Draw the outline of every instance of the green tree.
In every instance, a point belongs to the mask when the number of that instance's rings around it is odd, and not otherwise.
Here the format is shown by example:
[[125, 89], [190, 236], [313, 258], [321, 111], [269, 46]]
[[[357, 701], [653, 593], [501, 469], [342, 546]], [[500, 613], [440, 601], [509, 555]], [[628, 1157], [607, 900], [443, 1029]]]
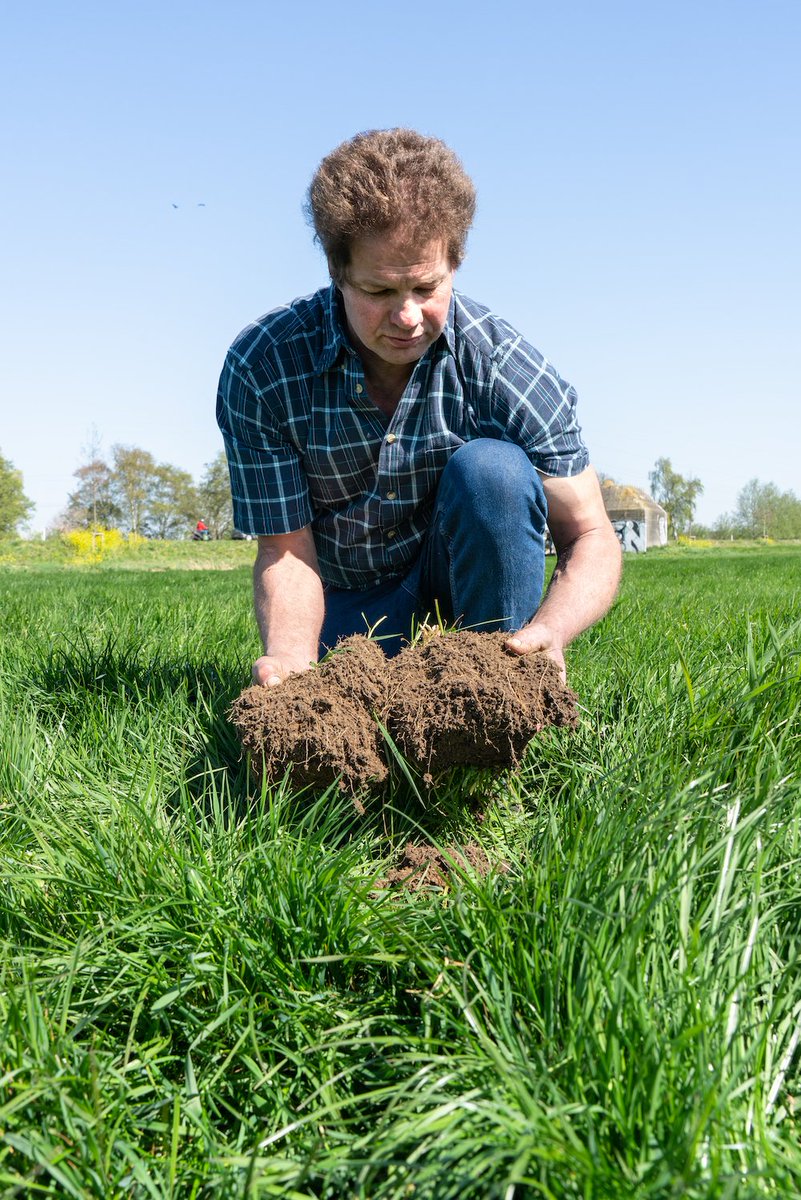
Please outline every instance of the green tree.
[[674, 470], [669, 458], [658, 458], [649, 476], [652, 497], [667, 511], [670, 534], [675, 538], [689, 529], [692, 524], [697, 499], [704, 489], [699, 478], [686, 478]]
[[196, 523], [198, 508], [198, 494], [190, 473], [165, 463], [155, 465], [145, 520], [146, 532], [151, 536], [165, 539], [185, 537], [188, 529]]
[[22, 473], [14, 467], [12, 462], [0, 455], [0, 535], [15, 534], [32, 513], [35, 506], [24, 493]]
[[150, 501], [157, 481], [155, 460], [150, 453], [138, 447], [117, 444], [112, 447], [113, 462], [112, 481], [112, 496], [121, 511], [123, 521], [130, 533], [144, 535], [147, 531], [147, 518]]
[[782, 492], [773, 482], [763, 483], [754, 477], [745, 485], [738, 495], [733, 521], [740, 536], [759, 538], [791, 539], [801, 537], [801, 502], [792, 491]]
[[801, 538], [801, 501], [791, 490], [780, 494], [775, 531], [772, 536], [778, 539], [796, 539]]
[[717, 517], [715, 521], [708, 531], [708, 536], [715, 539], [723, 540], [727, 540], [742, 536], [742, 534], [734, 514], [730, 513], [724, 513]]
[[205, 470], [198, 487], [199, 516], [203, 518], [209, 528], [212, 538], [230, 537], [233, 530], [233, 515], [229, 474], [225, 452], [221, 450], [213, 460], [205, 465]]
[[168, 463], [157, 463], [152, 454], [138, 447], [117, 445], [112, 448], [113, 466], [111, 474], [111, 493], [122, 514], [124, 524], [131, 533], [160, 538], [174, 538], [186, 535], [197, 519], [199, 504], [196, 488], [190, 474]]
[[67, 507], [62, 518], [63, 525], [67, 528], [74, 529], [98, 527], [112, 528], [118, 525], [123, 515], [113, 496], [113, 477], [111, 469], [101, 458], [96, 457], [77, 468], [73, 475], [78, 482], [75, 491], [69, 494]]

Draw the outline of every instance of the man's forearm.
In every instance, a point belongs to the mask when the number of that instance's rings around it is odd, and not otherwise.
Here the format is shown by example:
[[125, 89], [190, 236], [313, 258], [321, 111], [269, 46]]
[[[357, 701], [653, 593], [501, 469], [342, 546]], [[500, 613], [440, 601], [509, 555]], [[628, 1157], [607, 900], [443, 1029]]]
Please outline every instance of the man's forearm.
[[544, 600], [531, 623], [543, 623], [553, 630], [562, 646], [566, 646], [569, 642], [604, 616], [612, 604], [619, 584], [621, 568], [620, 545], [610, 524], [581, 535], [560, 554]]
[[531, 622], [508, 640], [509, 648], [521, 654], [544, 650], [557, 664], [564, 678], [565, 672], [564, 648], [579, 634], [603, 617], [611, 605], [618, 587], [621, 565], [620, 547], [612, 527], [608, 523], [583, 533], [560, 551], [555, 569], [544, 600]]
[[299, 531], [299, 533], [270, 539], [261, 538], [254, 568], [254, 608], [266, 658], [280, 662], [284, 668], [281, 674], [304, 670], [318, 658], [318, 646], [324, 611], [323, 591], [311, 531]]

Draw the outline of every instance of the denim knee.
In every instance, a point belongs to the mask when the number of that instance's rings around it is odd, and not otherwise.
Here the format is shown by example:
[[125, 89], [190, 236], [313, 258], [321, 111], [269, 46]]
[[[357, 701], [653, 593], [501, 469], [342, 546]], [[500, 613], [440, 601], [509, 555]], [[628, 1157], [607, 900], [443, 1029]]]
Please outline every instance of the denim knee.
[[547, 519], [547, 504], [541, 479], [523, 449], [516, 444], [487, 438], [466, 442], [453, 454], [443, 473], [438, 492], [438, 503], [445, 506], [454, 501], [458, 501], [460, 520], [467, 517], [493, 529], [507, 520], [517, 523], [523, 515], [544, 530]]

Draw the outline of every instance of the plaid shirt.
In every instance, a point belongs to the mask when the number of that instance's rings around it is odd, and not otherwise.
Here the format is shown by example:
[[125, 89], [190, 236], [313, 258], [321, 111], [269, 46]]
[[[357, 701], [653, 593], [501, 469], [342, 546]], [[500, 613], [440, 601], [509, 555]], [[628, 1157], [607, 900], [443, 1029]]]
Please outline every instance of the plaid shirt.
[[323, 582], [341, 588], [364, 589], [384, 579], [406, 573], [417, 556], [431, 516], [438, 481], [450, 456], [465, 442], [483, 436], [517, 443], [543, 475], [571, 476], [586, 468], [589, 460], [576, 418], [576, 393], [510, 325], [466, 297], [455, 292], [444, 331], [417, 363], [394, 415], [388, 419], [370, 401], [361, 362], [348, 341], [339, 292], [333, 285], [267, 314], [240, 334], [227, 355], [218, 390], [217, 415], [229, 462], [235, 527], [256, 536], [283, 534], [312, 525]]

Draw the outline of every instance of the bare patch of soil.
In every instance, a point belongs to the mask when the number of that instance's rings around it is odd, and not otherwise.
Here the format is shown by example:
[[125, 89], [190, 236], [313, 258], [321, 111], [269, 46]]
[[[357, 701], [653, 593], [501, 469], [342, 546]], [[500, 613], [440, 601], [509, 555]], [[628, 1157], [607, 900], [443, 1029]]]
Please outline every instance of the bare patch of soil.
[[508, 869], [507, 864], [503, 863], [493, 866], [482, 847], [473, 841], [462, 848], [447, 847], [444, 852], [429, 844], [406, 844], [403, 856], [396, 866], [391, 869], [385, 878], [376, 882], [379, 889], [398, 885], [409, 891], [422, 891], [430, 888], [445, 889], [452, 885], [454, 866], [463, 869], [470, 868], [481, 877], [485, 877], [494, 869], [505, 873]]
[[366, 784], [383, 782], [388, 776], [386, 750], [376, 719], [384, 723], [405, 758], [431, 781], [431, 773], [455, 766], [511, 768], [517, 765], [529, 741], [545, 726], [577, 726], [576, 695], [563, 684], [555, 664], [544, 654], [518, 656], [505, 649], [506, 634], [460, 631], [419, 641], [388, 661], [378, 643], [361, 636], [346, 638], [318, 668], [291, 677], [277, 687], [250, 686], [234, 703], [230, 715], [245, 750], [251, 753], [256, 771], [264, 769], [271, 780], [279, 779], [290, 766], [296, 783], [326, 787], [338, 779], [343, 790], [354, 792]]

